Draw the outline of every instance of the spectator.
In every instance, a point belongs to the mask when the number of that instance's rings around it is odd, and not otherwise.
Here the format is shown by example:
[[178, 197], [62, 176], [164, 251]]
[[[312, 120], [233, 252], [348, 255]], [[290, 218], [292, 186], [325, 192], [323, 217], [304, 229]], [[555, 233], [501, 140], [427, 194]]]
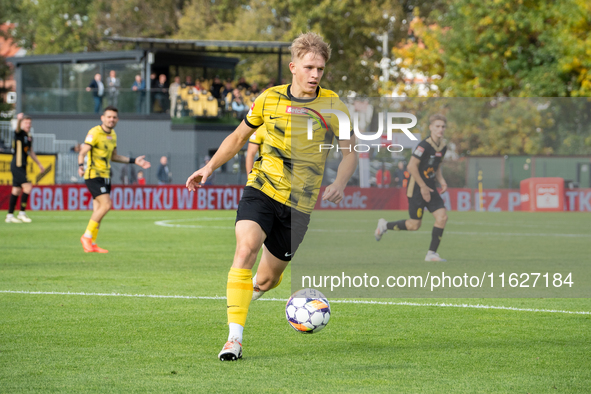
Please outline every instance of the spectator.
[[258, 96], [261, 92], [258, 86], [258, 83], [254, 82], [251, 86], [251, 92], [256, 96]]
[[204, 89], [200, 80], [198, 80], [195, 82], [194, 89], [194, 94], [200, 94], [203, 89], [204, 91]]
[[137, 176], [137, 184], [141, 186], [146, 185], [146, 179], [144, 177], [143, 171], [138, 171]]
[[180, 78], [181, 77], [177, 76], [174, 78], [174, 82], [170, 85], [169, 90], [169, 97], [171, 105], [170, 106], [170, 113], [171, 117], [176, 117], [176, 112], [177, 98], [180, 93], [181, 84], [180, 83]]
[[237, 87], [240, 89], [249, 90], [251, 86], [246, 82], [244, 77], [241, 77], [238, 82]]
[[161, 113], [168, 112], [168, 99], [167, 95], [168, 89], [167, 78], [165, 74], [160, 74], [154, 90], [155, 90], [155, 95], [154, 112], [159, 112]]
[[222, 98], [221, 92], [222, 92], [223, 85], [220, 79], [217, 75], [214, 79], [210, 89], [213, 97], [214, 97], [218, 100]]
[[383, 187], [387, 189], [390, 185], [391, 179], [391, 175], [389, 170], [385, 169], [385, 167], [383, 163], [382, 162], [382, 167], [377, 171], [376, 176], [376, 183], [379, 189]]
[[157, 84], [156, 73], [151, 73], [150, 78], [150, 87], [153, 91], [156, 88]]
[[167, 158], [166, 156], [162, 156], [160, 160], [160, 166], [158, 170], [157, 176], [159, 185], [165, 185], [170, 183], [171, 178], [171, 174], [168, 167], [167, 162]]
[[[231, 103], [234, 97], [232, 93], [233, 91], [232, 83], [231, 79], [227, 79], [221, 95], [222, 100], [225, 100], [226, 108], [228, 111], [231, 107]], [[231, 95], [231, 97], [227, 96]]]
[[102, 106], [102, 101], [104, 94], [105, 89], [104, 85], [101, 81], [102, 77], [100, 73], [96, 73], [94, 78], [86, 89], [86, 91], [92, 92], [94, 103], [94, 112], [97, 114], [101, 112]]
[[118, 107], [118, 100], [120, 85], [120, 79], [116, 77], [116, 70], [111, 70], [107, 79], [107, 88], [109, 95], [109, 105], [110, 105], [116, 108]]
[[231, 105], [232, 109], [235, 118], [240, 120], [244, 118], [246, 114], [246, 106], [244, 105], [242, 97], [238, 89], [234, 89], [233, 94], [234, 98]]
[[194, 85], [192, 77], [189, 75], [188, 74], [185, 78], [185, 82], [183, 87], [190, 87]]
[[406, 177], [405, 172], [405, 166], [403, 161], [399, 161], [394, 176], [394, 182], [396, 187], [404, 187], [404, 181]]
[[145, 103], [146, 86], [140, 74], [135, 76], [135, 80], [132, 86], [132, 91], [136, 92], [136, 113], [142, 113], [144, 109]]

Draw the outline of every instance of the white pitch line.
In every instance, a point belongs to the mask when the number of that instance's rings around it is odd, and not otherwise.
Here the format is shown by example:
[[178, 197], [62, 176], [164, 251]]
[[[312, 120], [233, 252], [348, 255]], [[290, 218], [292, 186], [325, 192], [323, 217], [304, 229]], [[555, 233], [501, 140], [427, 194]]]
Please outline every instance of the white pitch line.
[[[383, 305], [402, 306], [433, 307], [469, 308], [478, 309], [487, 309], [543, 313], [556, 313], [586, 315], [591, 315], [590, 311], [572, 311], [526, 308], [522, 308], [476, 304], [477, 305], [467, 304], [431, 303], [399, 302], [373, 301], [365, 300], [330, 300], [330, 303], [355, 304]], [[145, 298], [182, 299], [211, 300], [225, 300], [227, 297], [219, 296], [193, 296], [171, 295], [157, 295], [110, 293], [63, 292], [22, 291], [4, 290], [0, 290], [0, 293], [38, 295], [70, 295], [120, 297]], [[262, 298], [258, 301], [285, 302], [289, 301], [287, 299], [271, 298]]]
[[[462, 235], [474, 235], [497, 236], [506, 236], [515, 237], [519, 236], [530, 237], [556, 237], [579, 238], [590, 238], [591, 234], [579, 234], [557, 233], [525, 233], [503, 232], [477, 232], [451, 231], [447, 230], [445, 234]], [[170, 222], [189, 221], [199, 221], [203, 219], [175, 219], [171, 220], [164, 220], [156, 221], [154, 224], [158, 226], [174, 228], [212, 229], [234, 230], [234, 226], [219, 226], [203, 225], [181, 224], [173, 224]], [[308, 230], [312, 232], [337, 233], [364, 233], [373, 235], [373, 232], [368, 230], [354, 229], [340, 229], [336, 228], [332, 229], [325, 229], [311, 228]], [[233, 218], [204, 218], [204, 221], [223, 220], [229, 220]], [[422, 234], [431, 233], [430, 231], [414, 231], [413, 234]]]

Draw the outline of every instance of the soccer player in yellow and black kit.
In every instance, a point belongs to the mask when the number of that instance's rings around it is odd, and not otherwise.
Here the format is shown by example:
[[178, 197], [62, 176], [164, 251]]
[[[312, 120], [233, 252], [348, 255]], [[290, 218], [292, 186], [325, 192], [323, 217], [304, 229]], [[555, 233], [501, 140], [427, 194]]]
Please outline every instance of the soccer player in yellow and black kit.
[[[261, 247], [263, 251], [256, 275], [259, 293], [269, 290], [277, 285], [283, 272], [303, 239], [309, 223], [311, 213], [318, 197], [328, 151], [319, 151], [319, 144], [328, 144], [344, 130], [339, 130], [337, 117], [333, 114], [318, 118], [323, 108], [337, 109], [348, 116], [348, 110], [335, 93], [321, 88], [319, 84], [330, 55], [330, 47], [317, 34], [309, 32], [301, 35], [292, 42], [290, 70], [293, 76], [291, 84], [269, 88], [255, 100], [246, 118], [231, 135], [226, 138], [208, 164], [191, 175], [187, 181], [187, 188], [192, 191], [203, 184], [213, 171], [234, 156], [244, 145], [255, 130], [264, 125], [266, 133], [262, 147], [262, 158], [256, 161], [251, 172], [238, 208], [235, 227], [236, 249], [232, 266], [228, 275], [227, 290], [227, 309], [229, 328], [228, 340], [218, 356], [220, 360], [236, 360], [242, 357], [242, 334], [253, 293], [252, 270]], [[357, 157], [351, 146], [352, 140], [338, 139], [343, 155], [334, 183], [326, 187], [322, 199], [337, 203], [343, 199], [345, 187], [357, 165]], [[313, 134], [307, 138], [301, 134], [310, 118], [316, 119]]]
[[[84, 176], [85, 182], [93, 198], [93, 212], [85, 233], [81, 236], [81, 242], [85, 252], [107, 253], [107, 250], [98, 247], [96, 241], [101, 221], [110, 209], [112, 204], [110, 196], [111, 184], [110, 174], [111, 166], [111, 161], [122, 163], [134, 163], [145, 169], [150, 168], [150, 163], [144, 160], [145, 155], [134, 158], [117, 155], [117, 136], [114, 129], [118, 121], [118, 110], [114, 107], [108, 106], [101, 117], [102, 124], [93, 128], [89, 131], [81, 148], [78, 159], [78, 176]], [[84, 159], [87, 155], [87, 167], [84, 171]]]
[[[26, 210], [28, 199], [32, 189], [32, 184], [27, 178], [27, 160], [28, 156], [37, 164], [41, 172], [45, 170], [32, 149], [33, 139], [29, 132], [30, 132], [32, 122], [31, 118], [21, 113], [17, 117], [18, 120], [13, 143], [14, 154], [10, 165], [13, 180], [13, 184], [10, 197], [8, 214], [5, 220], [6, 223], [29, 223], [32, 221], [26, 214]], [[17, 217], [13, 216], [19, 194], [21, 197], [21, 203], [19, 213]]]
[[432, 232], [432, 240], [424, 261], [436, 261], [445, 262], [446, 260], [441, 258], [437, 252], [447, 220], [446, 210], [442, 199], [436, 187], [436, 180], [440, 184], [443, 194], [447, 189], [447, 185], [442, 173], [440, 165], [447, 150], [446, 142], [443, 137], [447, 122], [445, 116], [437, 114], [430, 117], [430, 136], [420, 142], [414, 151], [407, 167], [410, 176], [407, 187], [407, 193], [410, 219], [388, 222], [384, 219], [379, 219], [375, 233], [375, 237], [378, 242], [387, 230], [404, 230], [415, 231], [420, 228], [425, 206], [435, 216], [435, 222]]

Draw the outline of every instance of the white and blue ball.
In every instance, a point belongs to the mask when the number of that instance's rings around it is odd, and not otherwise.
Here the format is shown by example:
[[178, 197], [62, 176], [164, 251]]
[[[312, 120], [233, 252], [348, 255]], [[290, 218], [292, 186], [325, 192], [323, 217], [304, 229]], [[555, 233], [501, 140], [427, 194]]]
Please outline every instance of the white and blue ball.
[[307, 288], [295, 292], [288, 301], [286, 305], [286, 317], [292, 328], [301, 333], [306, 333], [311, 334], [319, 331], [327, 325], [330, 319], [330, 304], [324, 295], [316, 289]]

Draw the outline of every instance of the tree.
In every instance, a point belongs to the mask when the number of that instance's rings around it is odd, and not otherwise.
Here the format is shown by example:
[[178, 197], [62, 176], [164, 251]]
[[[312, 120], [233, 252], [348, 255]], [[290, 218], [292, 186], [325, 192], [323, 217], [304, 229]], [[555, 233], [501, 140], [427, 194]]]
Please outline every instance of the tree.
[[78, 52], [96, 48], [97, 39], [93, 34], [93, 29], [90, 15], [92, 0], [69, 1], [65, 0], [21, 0], [12, 4], [10, 19], [17, 24], [15, 33], [16, 43], [35, 54], [44, 54], [70, 52]]
[[[177, 0], [130, 0], [126, 1], [106, 0], [93, 0], [93, 20], [95, 27], [95, 34], [99, 37], [121, 36], [132, 37], [161, 38], [167, 38], [175, 34], [178, 29], [178, 20], [185, 2]], [[119, 46], [103, 41], [101, 48]]]

